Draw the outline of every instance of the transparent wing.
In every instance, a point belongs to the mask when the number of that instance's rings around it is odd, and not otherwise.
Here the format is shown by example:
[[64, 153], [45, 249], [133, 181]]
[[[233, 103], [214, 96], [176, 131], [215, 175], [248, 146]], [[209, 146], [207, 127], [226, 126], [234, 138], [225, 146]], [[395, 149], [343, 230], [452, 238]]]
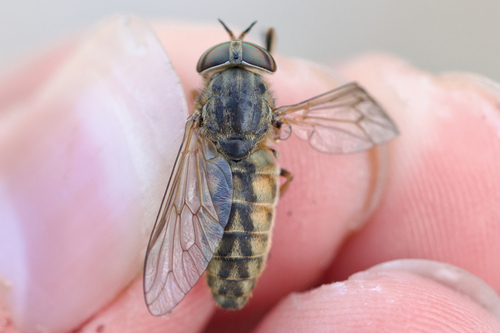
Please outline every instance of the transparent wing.
[[144, 269], [144, 292], [147, 305], [152, 315], [161, 315], [172, 310], [195, 284], [203, 273], [211, 259], [214, 251], [221, 239], [229, 217], [232, 197], [232, 185], [231, 170], [227, 161], [217, 153], [215, 146], [199, 134], [199, 123], [191, 119], [187, 122], [184, 138], [174, 166], [148, 246]]
[[364, 89], [355, 83], [351, 83], [298, 104], [282, 107], [275, 109], [274, 122], [283, 124], [275, 139], [285, 139], [289, 137], [291, 129], [300, 139], [309, 141], [311, 146], [321, 152], [333, 154], [344, 154], [357, 152], [369, 149], [376, 145], [384, 143], [389, 141], [399, 134], [398, 130], [395, 124], [377, 102], [366, 93]]

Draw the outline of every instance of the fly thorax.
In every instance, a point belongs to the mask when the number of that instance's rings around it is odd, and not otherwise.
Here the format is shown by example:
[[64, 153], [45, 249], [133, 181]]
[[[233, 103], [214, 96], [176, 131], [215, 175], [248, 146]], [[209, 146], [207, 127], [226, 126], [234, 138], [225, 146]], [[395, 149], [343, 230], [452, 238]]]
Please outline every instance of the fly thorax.
[[271, 109], [269, 103], [271, 99], [267, 86], [260, 75], [240, 68], [231, 68], [214, 75], [207, 86], [205, 103], [203, 107], [202, 115], [205, 129], [223, 154], [233, 160], [239, 160], [247, 156], [255, 150], [257, 144], [264, 139], [271, 125]]

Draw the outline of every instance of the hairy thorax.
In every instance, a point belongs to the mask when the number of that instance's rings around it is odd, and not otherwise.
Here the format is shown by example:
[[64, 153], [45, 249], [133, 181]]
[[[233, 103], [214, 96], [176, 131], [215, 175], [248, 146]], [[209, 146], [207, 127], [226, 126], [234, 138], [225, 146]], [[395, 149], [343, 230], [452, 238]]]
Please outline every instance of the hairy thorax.
[[215, 143], [220, 153], [230, 160], [241, 160], [247, 157], [257, 149], [259, 145], [269, 134], [272, 130], [271, 122], [274, 105], [274, 101], [270, 93], [266, 82], [259, 74], [240, 68], [232, 68], [215, 74], [207, 80], [205, 92], [199, 96], [198, 102], [202, 114], [204, 134]]

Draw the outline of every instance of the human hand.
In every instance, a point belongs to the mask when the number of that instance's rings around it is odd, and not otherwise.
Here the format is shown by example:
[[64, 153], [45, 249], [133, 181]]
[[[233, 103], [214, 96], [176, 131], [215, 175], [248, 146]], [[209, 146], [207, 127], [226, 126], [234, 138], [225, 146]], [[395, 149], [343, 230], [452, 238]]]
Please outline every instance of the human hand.
[[[6, 77], [0, 84], [0, 122], [1, 220], [10, 222], [0, 226], [0, 249], [2, 266], [18, 307], [12, 311], [15, 322], [28, 331], [39, 325], [57, 332], [79, 328], [81, 332], [192, 332], [205, 330], [214, 332], [255, 331], [383, 331], [485, 331], [498, 331], [498, 323], [492, 314], [466, 296], [401, 266], [401, 270], [365, 271], [368, 267], [389, 260], [404, 258], [426, 258], [454, 264], [477, 275], [498, 291], [500, 272], [496, 263], [500, 185], [496, 183], [499, 162], [498, 127], [499, 88], [483, 79], [457, 75], [431, 76], [393, 58], [377, 55], [357, 59], [336, 69], [351, 81], [358, 81], [383, 105], [398, 125], [402, 135], [387, 146], [351, 156], [322, 155], [294, 137], [279, 144], [280, 165], [295, 174], [294, 182], [279, 203], [268, 264], [247, 307], [234, 313], [216, 309], [203, 277], [172, 314], [157, 318], [149, 314], [143, 300], [141, 276], [118, 295], [140, 270], [144, 249], [168, 176], [165, 170], [174, 160], [186, 116], [158, 44], [142, 24], [132, 19], [124, 24], [119, 18], [112, 34], [93, 34], [85, 48], [71, 41]], [[194, 69], [199, 56], [209, 47], [228, 38], [220, 27], [198, 27], [157, 23], [155, 28], [181, 80], [186, 96], [201, 86], [201, 79]], [[278, 72], [269, 78], [278, 106], [300, 102], [343, 84], [317, 64], [277, 57]], [[346, 282], [331, 284], [354, 274]], [[22, 262], [26, 269], [12, 268]], [[4, 330], [15, 331], [9, 323]], [[328, 285], [307, 291], [324, 283]]]

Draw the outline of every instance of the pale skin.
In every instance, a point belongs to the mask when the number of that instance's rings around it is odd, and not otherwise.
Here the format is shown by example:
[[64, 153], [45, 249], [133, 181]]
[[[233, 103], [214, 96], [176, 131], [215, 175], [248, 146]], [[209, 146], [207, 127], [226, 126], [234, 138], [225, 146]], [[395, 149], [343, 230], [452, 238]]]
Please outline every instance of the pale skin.
[[[169, 316], [157, 318], [149, 314], [143, 300], [142, 277], [137, 277], [127, 289], [78, 328], [82, 332], [289, 332], [293, 329], [306, 332], [399, 332], [403, 331], [424, 332], [469, 332], [476, 328], [483, 332], [500, 331], [500, 324], [492, 314], [467, 297], [434, 281], [405, 271], [363, 272], [371, 266], [394, 259], [411, 258], [430, 259], [459, 266], [478, 276], [498, 292], [500, 288], [499, 243], [500, 161], [500, 88], [481, 79], [458, 75], [434, 75], [418, 70], [394, 57], [370, 54], [335, 67], [347, 81], [357, 81], [383, 105], [399, 127], [401, 136], [387, 146], [364, 153], [346, 156], [330, 156], [315, 151], [305, 142], [293, 137], [276, 147], [280, 154], [279, 164], [294, 174], [294, 180], [279, 202], [268, 266], [258, 283], [252, 298], [242, 311], [232, 312], [217, 309], [203, 278]], [[156, 23], [155, 29], [165, 47], [180, 78], [187, 97], [203, 83], [193, 65], [206, 47], [226, 40], [225, 32], [218, 27], [206, 29]], [[317, 65], [276, 55], [278, 73], [268, 77], [279, 106], [296, 103], [334, 88], [341, 83], [329, 76]], [[32, 94], [66, 57], [72, 45], [69, 41], [64, 47], [55, 49], [30, 70], [23, 67], [2, 81], [0, 106]], [[18, 332], [12, 325], [7, 332]], [[206, 41], [201, 47], [196, 41]], [[194, 105], [189, 97], [188, 106]]]

